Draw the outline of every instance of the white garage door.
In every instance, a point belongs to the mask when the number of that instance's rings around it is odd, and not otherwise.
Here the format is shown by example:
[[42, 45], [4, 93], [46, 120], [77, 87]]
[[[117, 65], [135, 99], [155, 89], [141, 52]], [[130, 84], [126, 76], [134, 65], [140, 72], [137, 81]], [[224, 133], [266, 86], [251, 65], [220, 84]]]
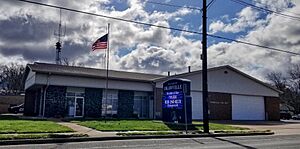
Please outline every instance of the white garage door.
[[235, 120], [265, 120], [265, 112], [264, 99], [263, 97], [255, 96], [248, 96], [236, 95], [232, 95], [232, 119]]
[[203, 119], [203, 113], [202, 98], [202, 93], [200, 92], [191, 92], [192, 100], [192, 119], [196, 120], [199, 119]]

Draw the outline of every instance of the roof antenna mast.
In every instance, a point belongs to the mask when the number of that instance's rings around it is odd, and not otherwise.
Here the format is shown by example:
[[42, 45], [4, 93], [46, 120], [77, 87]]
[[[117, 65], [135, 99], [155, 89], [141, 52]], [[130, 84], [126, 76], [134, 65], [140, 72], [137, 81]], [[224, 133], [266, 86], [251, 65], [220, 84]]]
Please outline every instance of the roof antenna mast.
[[56, 60], [55, 58], [56, 64], [61, 64], [61, 46], [62, 48], [61, 43], [61, 38], [65, 36], [66, 32], [66, 24], [64, 30], [62, 30], [61, 15], [62, 17], [62, 11], [60, 8], [60, 18], [59, 22], [58, 31], [53, 33], [55, 34], [54, 35], [58, 37], [58, 42], [56, 44]]

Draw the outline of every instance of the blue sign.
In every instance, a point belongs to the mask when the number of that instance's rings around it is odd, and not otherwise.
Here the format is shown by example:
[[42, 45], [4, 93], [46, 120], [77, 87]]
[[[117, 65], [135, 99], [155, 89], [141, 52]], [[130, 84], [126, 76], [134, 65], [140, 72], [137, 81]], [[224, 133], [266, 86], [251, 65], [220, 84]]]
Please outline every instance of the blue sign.
[[[187, 120], [187, 123], [191, 123], [192, 120], [191, 115], [191, 108], [190, 85], [190, 81], [185, 79], [172, 79], [163, 83], [163, 87], [162, 108], [162, 118], [164, 122], [166, 122], [185, 123]], [[185, 116], [187, 116], [187, 119], [185, 119]]]
[[184, 95], [182, 90], [169, 90], [171, 91], [166, 91], [163, 97], [163, 108], [167, 108], [182, 109], [183, 107], [183, 101]]

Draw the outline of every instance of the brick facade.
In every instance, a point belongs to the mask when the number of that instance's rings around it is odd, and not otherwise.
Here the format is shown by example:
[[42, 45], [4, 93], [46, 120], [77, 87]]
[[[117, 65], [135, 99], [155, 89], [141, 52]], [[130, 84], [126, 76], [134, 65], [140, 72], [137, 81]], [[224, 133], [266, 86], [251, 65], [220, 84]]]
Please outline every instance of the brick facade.
[[[45, 113], [45, 117], [63, 117], [67, 116], [68, 112], [68, 106], [66, 100], [66, 87], [60, 86], [49, 86], [47, 90], [46, 97]], [[223, 93], [209, 92], [208, 105], [209, 103], [210, 114], [209, 116], [211, 120], [232, 120], [232, 103], [231, 94]], [[85, 88], [85, 105], [84, 112], [85, 117], [93, 117], [97, 118], [101, 117], [102, 99], [103, 89], [89, 88]], [[118, 90], [118, 118], [133, 118], [134, 91], [126, 90]], [[40, 89], [33, 89], [29, 90], [26, 90], [24, 115], [31, 116], [37, 116], [39, 113], [39, 100], [42, 96], [40, 94]], [[278, 97], [264, 97], [265, 104], [265, 108], [266, 120], [280, 120], [280, 113], [279, 104], [280, 102]], [[162, 89], [156, 88], [154, 93], [155, 99], [155, 114], [155, 119], [160, 119], [162, 110]], [[149, 93], [150, 96], [154, 94]]]
[[232, 105], [231, 94], [223, 93], [221, 93], [209, 92], [208, 99], [208, 104], [210, 112], [209, 117], [212, 120], [231, 120], [232, 118]]
[[101, 117], [102, 101], [102, 89], [90, 88], [86, 88], [85, 91], [85, 112], [84, 116], [87, 117], [93, 117], [97, 118]]
[[35, 106], [34, 108], [35, 104], [35, 98], [36, 90], [26, 90], [25, 94], [24, 109], [24, 115], [27, 116], [35, 116], [34, 110]]
[[154, 93], [155, 99], [154, 99], [155, 101], [155, 119], [161, 119], [162, 117], [162, 103], [163, 89], [161, 88], [156, 88], [155, 91], [155, 95]]
[[46, 93], [45, 112], [45, 117], [65, 117], [67, 113], [67, 109], [66, 94], [66, 87], [62, 86], [49, 86]]
[[265, 108], [266, 116], [266, 120], [271, 120], [276, 121], [280, 120], [280, 99], [277, 97], [267, 97], [263, 98], [265, 99]]

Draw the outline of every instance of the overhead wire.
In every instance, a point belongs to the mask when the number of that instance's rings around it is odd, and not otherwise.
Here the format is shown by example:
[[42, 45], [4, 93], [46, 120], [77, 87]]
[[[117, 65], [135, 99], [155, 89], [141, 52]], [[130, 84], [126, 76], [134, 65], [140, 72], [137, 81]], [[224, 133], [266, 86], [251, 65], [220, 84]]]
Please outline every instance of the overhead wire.
[[166, 3], [158, 2], [147, 0], [144, 2], [148, 3], [160, 5], [172, 7], [179, 8], [185, 8], [189, 9], [202, 11], [202, 8], [189, 6], [185, 6], [170, 4]]
[[216, 0], [211, 0], [207, 6], [207, 10], [209, 10], [213, 4], [214, 4]]
[[206, 34], [210, 37], [221, 39], [229, 41], [231, 41], [247, 45], [254, 46], [266, 49], [273, 50], [278, 52], [282, 52], [295, 55], [300, 55], [300, 53], [293, 52], [280, 49], [266, 46], [255, 44], [245, 41], [237, 40], [229, 38], [216, 35], [208, 34]]
[[[275, 8], [278, 10], [280, 11], [278, 12], [283, 12], [283, 11], [288, 13], [300, 16], [300, 14], [298, 13], [293, 12], [285, 9], [279, 8]], [[256, 0], [255, 0], [255, 4], [256, 3], [265, 7], [266, 8], [270, 7], [269, 6], [265, 4], [263, 4], [263, 3]]]
[[115, 17], [104, 15], [94, 13], [78, 10], [65, 7], [54, 5], [42, 3], [33, 1], [25, 0], [16, 0], [19, 1], [29, 3], [42, 6], [54, 8], [59, 9], [70, 11], [78, 13], [90, 15], [105, 18], [126, 22], [138, 24], [143, 25], [156, 27], [161, 28], [172, 30], [185, 32], [189, 33], [198, 34], [202, 34], [201, 32], [188, 30], [171, 27], [168, 27], [160, 25], [157, 25], [149, 23], [137, 21], [126, 19]]
[[263, 11], [269, 13], [276, 14], [274, 15], [280, 16], [282, 17], [292, 19], [290, 20], [300, 21], [300, 17], [292, 15], [285, 14], [281, 12], [276, 11], [268, 9], [269, 8], [260, 7], [250, 3], [246, 2], [242, 0], [229, 0], [231, 1], [244, 6], [248, 6], [253, 8], [257, 10]]
[[[200, 32], [187, 30], [170, 27], [162, 26], [149, 23], [142, 22], [131, 20], [120, 18], [104, 15], [93, 13], [83, 11], [59, 6], [47, 4], [42, 3], [33, 1], [25, 0], [16, 0], [19, 1], [29, 3], [42, 6], [59, 9], [65, 10], [78, 13], [90, 15], [115, 20], [132, 23], [149, 26], [166, 29], [184, 32], [195, 34], [199, 34], [202, 35], [202, 33]], [[231, 41], [247, 45], [258, 47], [262, 48], [276, 51], [295, 55], [300, 55], [300, 53], [293, 52], [280, 49], [266, 46], [256, 44], [244, 41], [232, 39], [230, 38], [220, 36], [209, 34], [206, 35], [213, 38], [223, 39], [224, 40]]]

